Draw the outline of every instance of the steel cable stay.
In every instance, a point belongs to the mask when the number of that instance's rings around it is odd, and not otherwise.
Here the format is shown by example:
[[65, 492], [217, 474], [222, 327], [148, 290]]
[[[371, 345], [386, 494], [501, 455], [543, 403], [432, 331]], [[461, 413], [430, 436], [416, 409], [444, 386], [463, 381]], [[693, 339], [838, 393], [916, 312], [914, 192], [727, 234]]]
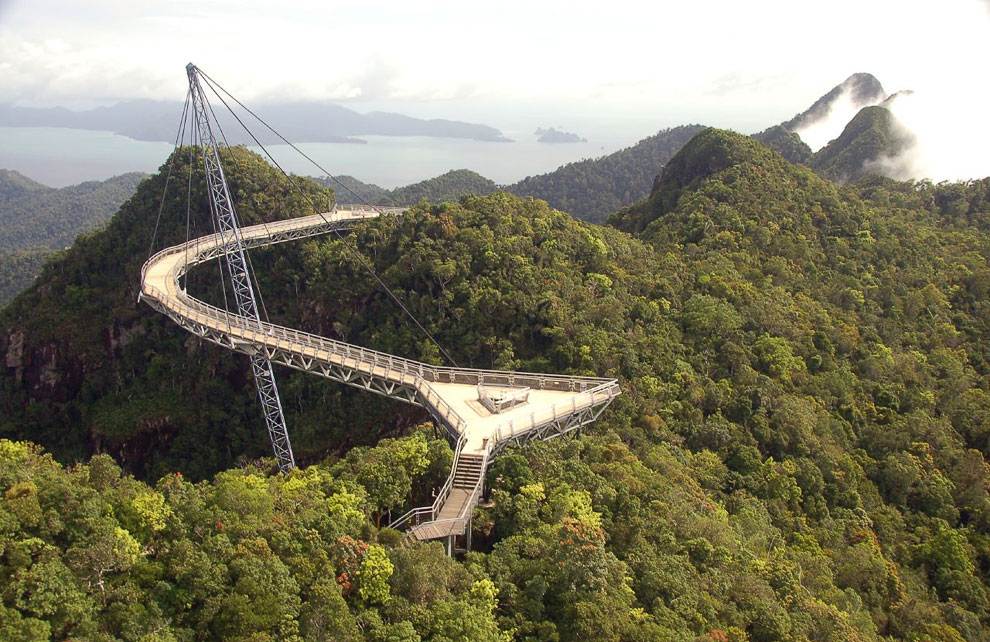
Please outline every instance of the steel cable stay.
[[[202, 148], [203, 144], [201, 138], [198, 119], [193, 118], [190, 151], [189, 191], [187, 195], [187, 228], [186, 251], [188, 256], [188, 247], [191, 240], [189, 236], [189, 213], [191, 205], [191, 190], [193, 151], [195, 147]], [[216, 255], [216, 263], [218, 271], [227, 328], [231, 330], [230, 317], [230, 308], [227, 291], [227, 280], [224, 270], [225, 265], [220, 254]], [[210, 220], [216, 244], [221, 245], [222, 241], [212, 210], [212, 202]]]
[[[218, 147], [219, 154], [223, 157], [225, 151], [230, 166], [236, 166], [236, 161], [234, 157], [230, 152], [230, 147], [220, 122], [216, 115], [207, 95], [204, 93], [202, 97], [216, 126], [224, 145]], [[261, 290], [256, 285], [258, 281], [251, 256], [245, 247], [245, 257], [247, 260], [247, 266], [250, 277], [249, 283], [252, 284], [254, 295], [260, 304], [261, 315], [267, 321], [269, 321], [267, 310]], [[233, 214], [233, 220], [236, 226], [237, 232], [239, 235], [240, 223], [237, 217], [236, 210], [233, 210], [233, 203], [231, 202]], [[261, 223], [268, 232], [267, 222], [262, 219]]]
[[164, 207], [165, 200], [170, 182], [175, 163], [176, 153], [180, 147], [180, 142], [184, 140], [186, 121], [191, 99], [191, 92], [187, 92], [185, 102], [176, 135], [173, 151], [170, 157], [168, 170], [159, 205], [156, 221], [149, 248], [149, 256], [154, 253], [154, 247], [158, 232]]
[[[276, 168], [280, 171], [287, 180], [289, 186], [310, 202], [314, 212], [319, 213], [319, 209], [309, 196], [298, 187], [288, 173], [234, 111], [220, 93], [226, 94], [229, 98], [253, 117], [279, 139], [285, 143], [333, 181], [339, 185], [371, 210], [383, 215], [383, 210], [362, 197], [286, 138], [263, 119], [239, 100], [202, 70], [198, 70], [206, 83], [235, 119]], [[330, 230], [339, 239], [345, 248], [374, 279], [415, 325], [443, 355], [452, 366], [460, 367], [456, 361], [443, 346], [423, 325], [364, 258], [341, 233], [337, 228]]]

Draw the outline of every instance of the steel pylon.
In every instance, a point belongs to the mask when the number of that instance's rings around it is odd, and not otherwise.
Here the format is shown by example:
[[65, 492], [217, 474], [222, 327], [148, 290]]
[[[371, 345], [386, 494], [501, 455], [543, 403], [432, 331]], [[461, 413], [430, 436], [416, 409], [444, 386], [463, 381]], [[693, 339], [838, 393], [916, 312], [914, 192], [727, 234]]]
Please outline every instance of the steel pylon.
[[[186, 67], [198, 133], [200, 138], [204, 165], [207, 179], [211, 210], [222, 245], [229, 251], [224, 252], [238, 314], [257, 321], [259, 332], [263, 331], [256, 297], [251, 277], [248, 271], [244, 244], [228, 187], [220, 161], [218, 141], [214, 135], [209, 116], [210, 111], [200, 83], [198, 68], [190, 62]], [[286, 472], [294, 468], [295, 464], [282, 407], [271, 362], [264, 354], [251, 355], [251, 366], [271, 443], [281, 471]]]

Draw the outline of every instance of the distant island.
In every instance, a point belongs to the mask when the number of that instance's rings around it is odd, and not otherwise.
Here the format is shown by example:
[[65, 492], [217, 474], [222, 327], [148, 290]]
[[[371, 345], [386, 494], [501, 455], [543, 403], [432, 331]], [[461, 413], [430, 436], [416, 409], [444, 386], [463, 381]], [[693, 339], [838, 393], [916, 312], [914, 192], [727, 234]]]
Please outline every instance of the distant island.
[[570, 143], [587, 142], [587, 139], [580, 136], [574, 133], [558, 130], [552, 127], [548, 128], [537, 127], [535, 134], [539, 137], [537, 142], [550, 143]]
[[[511, 142], [501, 131], [491, 126], [443, 119], [421, 119], [389, 112], [372, 112], [364, 114], [342, 106], [328, 103], [293, 102], [265, 105], [254, 110], [278, 131], [294, 142], [365, 143], [358, 136], [419, 136], [466, 139], [495, 142]], [[109, 131], [140, 141], [159, 142], [173, 142], [182, 108], [182, 103], [164, 101], [134, 100], [89, 110], [75, 111], [61, 107], [47, 108], [32, 108], [0, 103], [0, 126], [15, 127], [59, 127], [86, 130]], [[243, 133], [243, 129], [224, 110], [217, 108], [220, 124], [230, 144], [249, 144], [253, 142]], [[262, 143], [279, 142], [272, 134], [259, 137]]]

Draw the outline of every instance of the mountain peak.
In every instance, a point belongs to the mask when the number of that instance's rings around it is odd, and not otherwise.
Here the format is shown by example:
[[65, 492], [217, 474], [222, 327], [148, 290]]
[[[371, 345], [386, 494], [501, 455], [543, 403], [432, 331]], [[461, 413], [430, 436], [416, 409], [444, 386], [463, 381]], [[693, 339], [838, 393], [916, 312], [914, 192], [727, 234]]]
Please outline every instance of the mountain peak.
[[609, 223], [618, 228], [631, 233], [641, 232], [653, 220], [663, 213], [674, 209], [683, 192], [692, 190], [709, 178], [743, 162], [770, 163], [774, 157], [784, 161], [769, 148], [750, 137], [727, 130], [708, 128], [696, 135], [676, 153], [662, 169], [654, 184], [653, 189], [648, 199], [610, 216]]
[[841, 101], [846, 100], [856, 109], [882, 102], [887, 96], [883, 87], [877, 78], [870, 74], [861, 72], [853, 74], [815, 101], [810, 108], [781, 125], [789, 131], [797, 131], [805, 129], [827, 118], [834, 112]]
[[699, 182], [748, 158], [770, 152], [764, 146], [757, 143], [748, 137], [731, 131], [713, 128], [708, 128], [694, 137], [664, 166], [658, 179], [651, 197], [661, 193], [672, 193]]
[[0, 169], [0, 200], [16, 197], [26, 193], [38, 191], [50, 190], [51, 188], [35, 181], [15, 170]]
[[859, 179], [869, 173], [875, 173], [879, 159], [886, 157], [894, 157], [914, 144], [914, 136], [897, 121], [887, 108], [877, 105], [865, 107], [848, 123], [840, 135], [812, 157], [809, 164], [820, 176], [841, 184]]

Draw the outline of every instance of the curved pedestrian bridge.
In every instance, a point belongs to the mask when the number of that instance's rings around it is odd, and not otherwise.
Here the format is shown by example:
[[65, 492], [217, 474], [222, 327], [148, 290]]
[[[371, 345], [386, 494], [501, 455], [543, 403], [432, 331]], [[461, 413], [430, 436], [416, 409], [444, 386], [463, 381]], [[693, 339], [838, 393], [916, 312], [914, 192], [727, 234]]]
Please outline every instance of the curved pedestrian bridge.
[[[621, 391], [615, 379], [446, 367], [431, 365], [239, 315], [207, 304], [187, 294], [179, 279], [193, 267], [236, 249], [224, 245], [219, 235], [208, 235], [165, 249], [152, 256], [142, 268], [140, 298], [193, 334], [229, 349], [254, 356], [263, 356], [277, 363], [422, 406], [452, 435], [456, 442], [455, 460], [451, 475], [433, 506], [412, 511], [392, 524], [395, 528], [409, 526], [418, 539], [447, 538], [449, 549], [455, 535], [469, 535], [470, 515], [482, 492], [484, 473], [488, 460], [508, 444], [523, 444], [533, 439], [550, 439], [592, 422]], [[245, 248], [260, 247], [348, 229], [365, 219], [377, 217], [381, 212], [402, 213], [403, 208], [368, 208], [342, 205], [329, 212], [243, 228], [239, 231]]]

